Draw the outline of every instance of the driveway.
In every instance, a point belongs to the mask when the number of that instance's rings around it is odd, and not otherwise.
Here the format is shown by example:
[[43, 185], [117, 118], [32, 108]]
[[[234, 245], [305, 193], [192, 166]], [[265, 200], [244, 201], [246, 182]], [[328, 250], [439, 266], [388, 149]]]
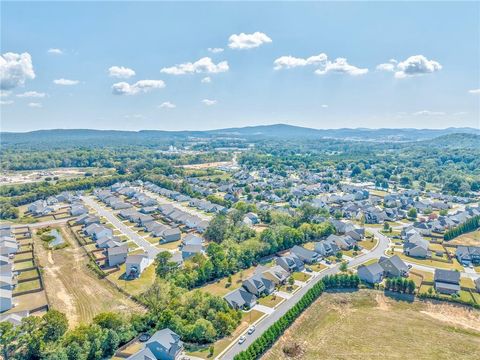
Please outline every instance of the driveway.
[[97, 212], [99, 216], [104, 217], [116, 228], [130, 239], [135, 242], [138, 246], [144, 249], [148, 255], [149, 261], [152, 262], [160, 251], [142, 237], [136, 232], [119, 220], [113, 212], [104, 208], [92, 199], [92, 198], [85, 196], [80, 197], [84, 203], [92, 208]]

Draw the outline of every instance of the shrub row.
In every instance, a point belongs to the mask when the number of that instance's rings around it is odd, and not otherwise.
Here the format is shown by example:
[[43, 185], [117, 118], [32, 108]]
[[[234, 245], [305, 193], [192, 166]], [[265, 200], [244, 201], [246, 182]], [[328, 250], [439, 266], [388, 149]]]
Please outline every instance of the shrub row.
[[339, 274], [327, 276], [316, 284], [310, 289], [306, 293], [300, 300], [258, 338], [244, 351], [241, 352], [234, 357], [234, 360], [251, 360], [258, 359], [265, 351], [269, 349], [284, 332], [296, 319], [303, 311], [307, 308], [323, 293], [325, 289], [334, 288], [357, 288], [360, 281], [357, 275]]
[[465, 233], [469, 232], [474, 231], [480, 227], [480, 215], [477, 215], [467, 220], [467, 221], [460, 225], [451, 229], [447, 230], [444, 235], [444, 240], [448, 241]]
[[418, 297], [422, 299], [430, 299], [442, 301], [446, 301], [459, 304], [471, 306], [476, 309], [480, 309], [480, 304], [478, 304], [472, 300], [473, 301], [465, 301], [458, 297], [444, 297], [434, 293], [431, 294], [427, 293], [421, 293], [417, 295], [419, 296]]

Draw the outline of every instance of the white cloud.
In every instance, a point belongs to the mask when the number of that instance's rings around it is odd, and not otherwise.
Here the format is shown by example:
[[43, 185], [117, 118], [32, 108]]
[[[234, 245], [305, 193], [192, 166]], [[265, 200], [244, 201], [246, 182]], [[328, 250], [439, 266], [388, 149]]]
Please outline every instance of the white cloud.
[[0, 105], [10, 105], [14, 103], [14, 101], [10, 100], [0, 100]]
[[131, 77], [136, 75], [134, 74], [136, 74], [134, 70], [126, 67], [120, 66], [113, 66], [108, 69], [109, 75], [111, 77], [122, 78], [126, 79]]
[[223, 61], [215, 64], [210, 57], [204, 57], [193, 63], [189, 62], [188, 63], [178, 64], [174, 66], [161, 69], [161, 73], [164, 73], [172, 75], [179, 75], [199, 73], [218, 73], [225, 72], [229, 70], [229, 66], [227, 61]]
[[225, 50], [222, 48], [208, 48], [207, 50], [212, 53], [214, 53], [214, 54], [223, 52]]
[[328, 58], [326, 54], [322, 53], [318, 55], [312, 56], [305, 58], [299, 58], [291, 56], [284, 56], [277, 58], [274, 62], [274, 69], [277, 70], [284, 69], [288, 69], [296, 67], [301, 67], [309, 65], [318, 65], [325, 64]]
[[11, 95], [11, 91], [1, 90], [0, 91], [0, 97], [7, 97]]
[[332, 72], [335, 73], [339, 73], [346, 74], [354, 76], [362, 75], [368, 73], [368, 68], [359, 68], [355, 66], [348, 64], [347, 59], [343, 58], [336, 58], [334, 62], [327, 60], [326, 65], [315, 71], [315, 74], [322, 75]]
[[7, 90], [12, 89], [19, 86], [23, 86], [27, 80], [31, 80], [35, 78], [32, 61], [31, 57], [29, 53], [15, 54], [17, 53], [6, 53], [0, 56], [0, 89]]
[[421, 55], [414, 55], [401, 62], [398, 62], [395, 67], [395, 78], [403, 78], [422, 75], [436, 72], [442, 69], [441, 64], [436, 61], [432, 60], [428, 60], [425, 56]]
[[202, 103], [207, 106], [212, 106], [216, 104], [217, 104], [217, 100], [204, 99], [203, 98]]
[[414, 116], [442, 116], [447, 114], [445, 112], [435, 111], [426, 110], [422, 110], [413, 113]]
[[118, 95], [134, 95], [142, 92], [144, 93], [149, 92], [155, 89], [163, 88], [166, 86], [164, 81], [160, 80], [140, 80], [133, 84], [129, 84], [126, 82], [122, 82], [116, 83], [112, 85], [112, 90], [113, 94]]
[[265, 34], [261, 32], [254, 32], [256, 33], [248, 34], [243, 33], [237, 34], [232, 34], [229, 38], [229, 42], [228, 44], [229, 48], [239, 50], [255, 48], [260, 46], [263, 44], [272, 42], [272, 39]]
[[157, 107], [161, 108], [165, 108], [170, 109], [176, 108], [176, 105], [168, 101], [167, 102], [163, 102], [162, 104]]
[[473, 89], [468, 91], [469, 93], [474, 94], [480, 94], [480, 88], [478, 89]]
[[324, 108], [328, 108], [329, 106], [325, 104], [322, 104], [321, 107]]
[[384, 63], [377, 65], [376, 69], [379, 71], [382, 71], [391, 72], [395, 71], [396, 67], [398, 63], [399, 62], [394, 59], [390, 59], [388, 63]]
[[28, 91], [21, 94], [17, 94], [16, 96], [22, 98], [43, 98], [47, 95], [44, 93], [33, 91]]
[[64, 52], [60, 49], [56, 48], [51, 48], [47, 50], [48, 53], [58, 55], [62, 55], [63, 53]]
[[27, 104], [29, 105], [27, 106], [34, 108], [41, 108], [42, 106], [42, 104], [37, 102], [32, 102]]
[[348, 64], [347, 59], [343, 58], [338, 58], [333, 61], [328, 60], [328, 56], [324, 52], [307, 58], [301, 58], [290, 56], [281, 56], [274, 61], [274, 70], [289, 69], [299, 67], [312, 66], [316, 68], [315, 73], [319, 75], [323, 75], [330, 72], [343, 73], [351, 75], [361, 75], [367, 73], [369, 69], [363, 68], [359, 68], [355, 66]]
[[211, 83], [211, 78], [207, 76], [207, 77], [202, 78], [201, 82], [204, 83]]
[[67, 86], [71, 86], [76, 85], [80, 82], [77, 80], [73, 80], [61, 78], [62, 79], [57, 79], [53, 80], [53, 83], [57, 85]]

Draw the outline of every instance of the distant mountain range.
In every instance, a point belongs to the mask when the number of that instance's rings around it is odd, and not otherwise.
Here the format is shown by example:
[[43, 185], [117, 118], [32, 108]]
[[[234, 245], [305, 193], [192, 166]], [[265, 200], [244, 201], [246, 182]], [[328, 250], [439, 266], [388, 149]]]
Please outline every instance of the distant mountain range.
[[50, 142], [54, 143], [65, 142], [77, 142], [106, 141], [110, 143], [121, 143], [125, 142], [140, 143], [151, 141], [173, 140], [190, 137], [213, 138], [225, 137], [254, 139], [271, 138], [310, 138], [348, 140], [357, 141], [396, 141], [400, 142], [411, 141], [427, 140], [442, 136], [459, 133], [480, 135], [480, 129], [468, 128], [422, 129], [405, 128], [397, 129], [390, 129], [386, 128], [378, 129], [357, 128], [327, 129], [317, 129], [281, 124], [265, 125], [202, 131], [169, 131], [153, 130], [131, 131], [103, 130], [75, 129], [63, 129], [41, 130], [21, 133], [17, 132], [1, 132], [0, 137], [2, 145], [41, 143]]

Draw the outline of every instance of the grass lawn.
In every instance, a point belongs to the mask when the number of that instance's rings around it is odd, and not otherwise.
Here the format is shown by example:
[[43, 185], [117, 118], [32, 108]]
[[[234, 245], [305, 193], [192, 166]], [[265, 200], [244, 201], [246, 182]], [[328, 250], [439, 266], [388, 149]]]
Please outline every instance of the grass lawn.
[[272, 307], [272, 308], [279, 304], [280, 302], [284, 300], [283, 298], [274, 294], [271, 294], [267, 296], [259, 299], [258, 298], [258, 303], [265, 306]]
[[30, 270], [19, 273], [18, 278], [18, 280], [22, 280], [32, 278], [38, 277], [39, 275], [38, 271], [35, 269], [31, 270]]
[[474, 283], [472, 279], [470, 278], [466, 278], [462, 277], [460, 280], [460, 283], [461, 287], [471, 288], [474, 289], [476, 288]]
[[292, 275], [292, 276], [295, 280], [303, 282], [307, 282], [311, 277], [312, 276], [306, 273], [300, 272], [294, 272]]
[[309, 267], [312, 271], [317, 272], [319, 272], [327, 268], [327, 266], [323, 264], [319, 263], [315, 264], [306, 266]]
[[237, 338], [245, 331], [247, 330], [249, 326], [265, 314], [255, 310], [251, 310], [251, 311], [244, 313], [240, 324], [234, 332], [229, 336], [217, 341], [213, 344], [214, 348], [214, 353], [212, 357], [208, 358], [209, 350], [209, 345], [192, 349], [192, 351], [187, 351], [187, 355], [198, 357], [204, 359], [213, 359], [216, 357], [224, 350]]
[[158, 237], [157, 240], [157, 244], [159, 244], [158, 246], [159, 249], [173, 250], [178, 249], [181, 243], [181, 240], [180, 240], [173, 242], [161, 244], [160, 245], [158, 241]]
[[439, 251], [444, 253], [445, 251], [444, 247], [441, 244], [431, 243], [429, 245], [429, 250], [434, 251], [434, 252]]
[[153, 283], [155, 279], [155, 267], [153, 264], [147, 267], [142, 274], [138, 278], [130, 280], [124, 280], [125, 268], [125, 264], [122, 264], [119, 271], [112, 273], [107, 276], [107, 279], [115, 283], [120, 287], [127, 291], [130, 294], [134, 295], [138, 295], [146, 291]]
[[[409, 302], [386, 296], [380, 292], [367, 290], [348, 293], [325, 293], [298, 318], [295, 322], [262, 358], [264, 360], [273, 360], [298, 358], [304, 360], [331, 359], [404, 359], [406, 354], [413, 354], [412, 358], [425, 360], [470, 359], [478, 359], [480, 351], [480, 314], [474, 310], [446, 303], [440, 304], [419, 301]], [[287, 346], [291, 347], [297, 343], [296, 357], [287, 357], [284, 351]]]
[[278, 290], [287, 293], [292, 293], [300, 286], [294, 285], [289, 285], [288, 284], [280, 286]]
[[27, 253], [16, 254], [14, 258], [14, 261], [24, 260], [29, 259], [33, 259], [33, 255], [32, 252], [25, 252]]
[[32, 260], [28, 260], [30, 261], [24, 261], [17, 263], [14, 264], [15, 271], [16, 270], [20, 270], [28, 268], [35, 266], [34, 265]]
[[370, 265], [374, 263], [378, 262], [378, 259], [371, 259], [362, 264], [363, 265], [368, 266], [366, 265]]
[[232, 282], [230, 286], [227, 287], [228, 277], [223, 278], [213, 283], [204, 286], [198, 289], [202, 291], [207, 292], [213, 295], [223, 296], [234, 290], [238, 288], [242, 285], [242, 281], [252, 275], [256, 267], [251, 267], [251, 268], [244, 270], [242, 276], [241, 275], [242, 272], [239, 272], [233, 275], [232, 276]]
[[444, 269], [446, 269], [463, 271], [463, 267], [462, 267], [455, 258], [452, 263], [449, 263], [437, 261], [430, 259], [421, 259], [410, 257], [402, 253], [396, 252], [395, 254], [397, 255], [404, 260], [413, 263], [421, 265], [429, 266]]
[[38, 279], [34, 280], [33, 280], [20, 283], [17, 285], [14, 291], [14, 293], [16, 293], [33, 290], [42, 288], [41, 287], [40, 284], [40, 282]]

